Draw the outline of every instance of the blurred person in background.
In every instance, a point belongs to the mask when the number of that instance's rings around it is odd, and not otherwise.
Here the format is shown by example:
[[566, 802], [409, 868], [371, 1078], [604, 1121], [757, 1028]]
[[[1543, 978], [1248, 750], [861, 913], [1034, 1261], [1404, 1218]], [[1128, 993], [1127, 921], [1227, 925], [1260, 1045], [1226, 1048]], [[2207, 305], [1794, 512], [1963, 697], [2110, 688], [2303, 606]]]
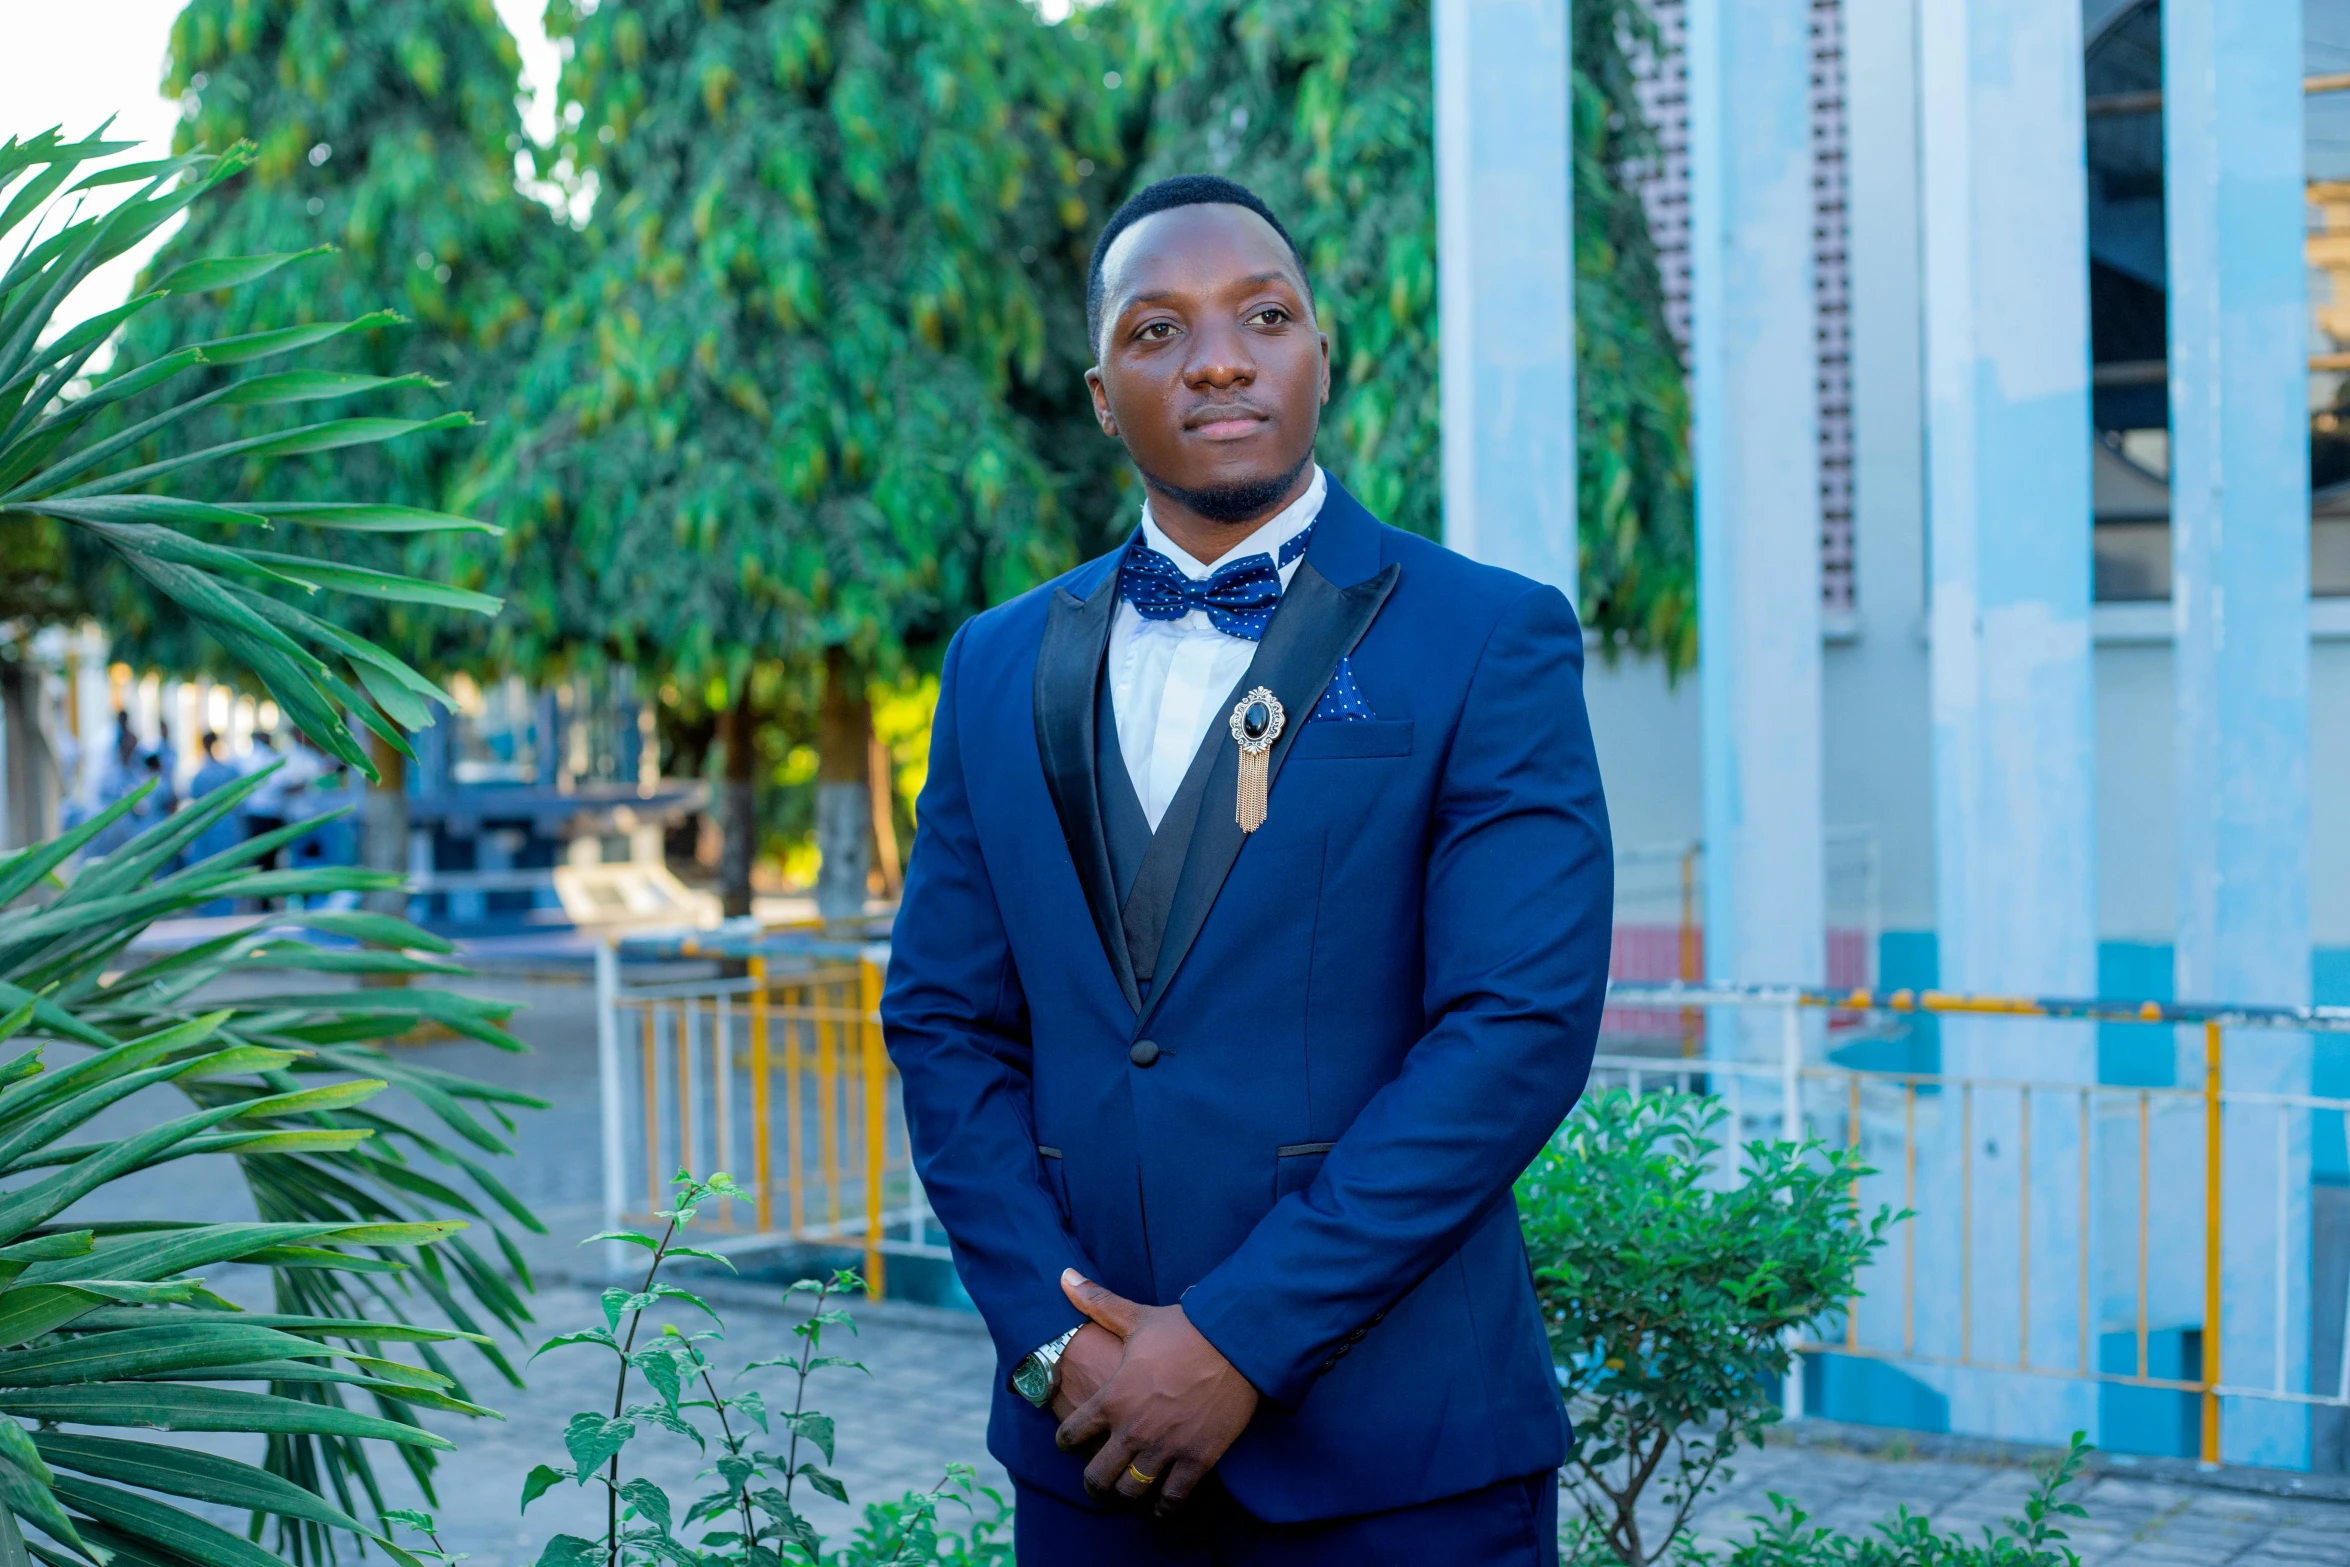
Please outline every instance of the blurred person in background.
[[[200, 740], [203, 761], [190, 784], [190, 803], [198, 802], [243, 776], [238, 768], [222, 756], [218, 733], [206, 730]], [[185, 854], [189, 864], [197, 863], [235, 847], [247, 836], [245, 812], [237, 809], [203, 830], [190, 844]], [[195, 910], [200, 914], [225, 914], [233, 911], [227, 900], [216, 900]]]

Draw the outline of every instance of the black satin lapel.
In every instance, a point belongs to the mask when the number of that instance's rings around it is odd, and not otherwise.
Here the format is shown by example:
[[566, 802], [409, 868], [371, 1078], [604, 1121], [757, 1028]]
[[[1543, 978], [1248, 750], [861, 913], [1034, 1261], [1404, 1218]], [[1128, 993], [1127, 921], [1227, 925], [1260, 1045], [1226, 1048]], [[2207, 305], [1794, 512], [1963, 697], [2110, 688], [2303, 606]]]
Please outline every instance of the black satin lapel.
[[1130, 1005], [1140, 1009], [1140, 996], [1126, 952], [1111, 867], [1104, 838], [1095, 777], [1095, 700], [1117, 598], [1117, 572], [1112, 568], [1086, 600], [1060, 589], [1053, 594], [1039, 651], [1033, 704], [1039, 753], [1045, 779], [1090, 912], [1106, 956]]
[[[1284, 706], [1287, 721], [1268, 758], [1268, 788], [1276, 783], [1289, 751], [1341, 659], [1351, 652], [1381, 609], [1401, 571], [1392, 564], [1372, 578], [1342, 590], [1333, 585], [1308, 560], [1293, 577], [1248, 669], [1228, 701], [1259, 684], [1271, 689]], [[1167, 913], [1150, 995], [1136, 1028], [1146, 1026], [1170, 987], [1246, 841], [1231, 807], [1237, 791], [1238, 752], [1219, 715], [1217, 730], [1221, 737], [1205, 779], [1182, 868]], [[1281, 803], [1275, 793], [1270, 810], [1277, 817]]]

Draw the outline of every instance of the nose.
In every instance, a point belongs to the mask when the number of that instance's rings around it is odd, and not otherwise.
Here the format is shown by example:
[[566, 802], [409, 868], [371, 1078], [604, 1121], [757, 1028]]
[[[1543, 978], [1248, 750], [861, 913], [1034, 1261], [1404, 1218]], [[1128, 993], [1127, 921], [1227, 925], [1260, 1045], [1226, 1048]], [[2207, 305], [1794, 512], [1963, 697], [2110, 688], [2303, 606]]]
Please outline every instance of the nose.
[[1253, 383], [1256, 371], [1247, 336], [1232, 322], [1220, 322], [1197, 329], [1191, 339], [1191, 352], [1185, 364], [1185, 381], [1193, 390], [1226, 391]]

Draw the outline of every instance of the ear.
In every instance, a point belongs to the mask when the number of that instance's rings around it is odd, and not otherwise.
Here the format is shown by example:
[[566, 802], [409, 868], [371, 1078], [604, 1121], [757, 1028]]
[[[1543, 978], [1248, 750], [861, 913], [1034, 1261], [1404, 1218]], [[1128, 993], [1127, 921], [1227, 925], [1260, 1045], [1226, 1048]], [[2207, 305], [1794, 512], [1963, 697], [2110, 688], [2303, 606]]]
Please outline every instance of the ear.
[[1326, 407], [1331, 395], [1331, 374], [1330, 343], [1327, 333], [1317, 333], [1320, 355], [1319, 402]]
[[[1084, 374], [1098, 424], [1105, 435], [1117, 437], [1119, 433], [1115, 417], [1110, 405], [1101, 368], [1097, 365], [1087, 369]], [[1325, 369], [1325, 385], [1328, 373]]]

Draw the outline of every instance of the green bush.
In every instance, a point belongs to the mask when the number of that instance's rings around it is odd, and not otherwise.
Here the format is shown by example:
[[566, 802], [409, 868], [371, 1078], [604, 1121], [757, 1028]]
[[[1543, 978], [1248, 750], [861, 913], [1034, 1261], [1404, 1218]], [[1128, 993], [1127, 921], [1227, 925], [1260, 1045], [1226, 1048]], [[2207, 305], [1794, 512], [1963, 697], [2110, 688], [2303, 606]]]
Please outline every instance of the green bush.
[[[1523, 1227], [1561, 1385], [1580, 1438], [1567, 1465], [1565, 1484], [1580, 1512], [1567, 1531], [1582, 1558], [1644, 1567], [1673, 1553], [1699, 1500], [1732, 1477], [1727, 1461], [1780, 1418], [1780, 1385], [1792, 1361], [1791, 1337], [1835, 1316], [1856, 1292], [1856, 1276], [1899, 1216], [1883, 1208], [1864, 1222], [1853, 1193], [1865, 1170], [1852, 1152], [1811, 1142], [1749, 1143], [1735, 1175], [1725, 1173], [1713, 1135], [1728, 1113], [1717, 1100], [1674, 1092], [1638, 1097], [1616, 1089], [1590, 1094], [1516, 1185]], [[1636, 1511], [1652, 1483], [1663, 1502], [1665, 1525], [1651, 1540]]]

